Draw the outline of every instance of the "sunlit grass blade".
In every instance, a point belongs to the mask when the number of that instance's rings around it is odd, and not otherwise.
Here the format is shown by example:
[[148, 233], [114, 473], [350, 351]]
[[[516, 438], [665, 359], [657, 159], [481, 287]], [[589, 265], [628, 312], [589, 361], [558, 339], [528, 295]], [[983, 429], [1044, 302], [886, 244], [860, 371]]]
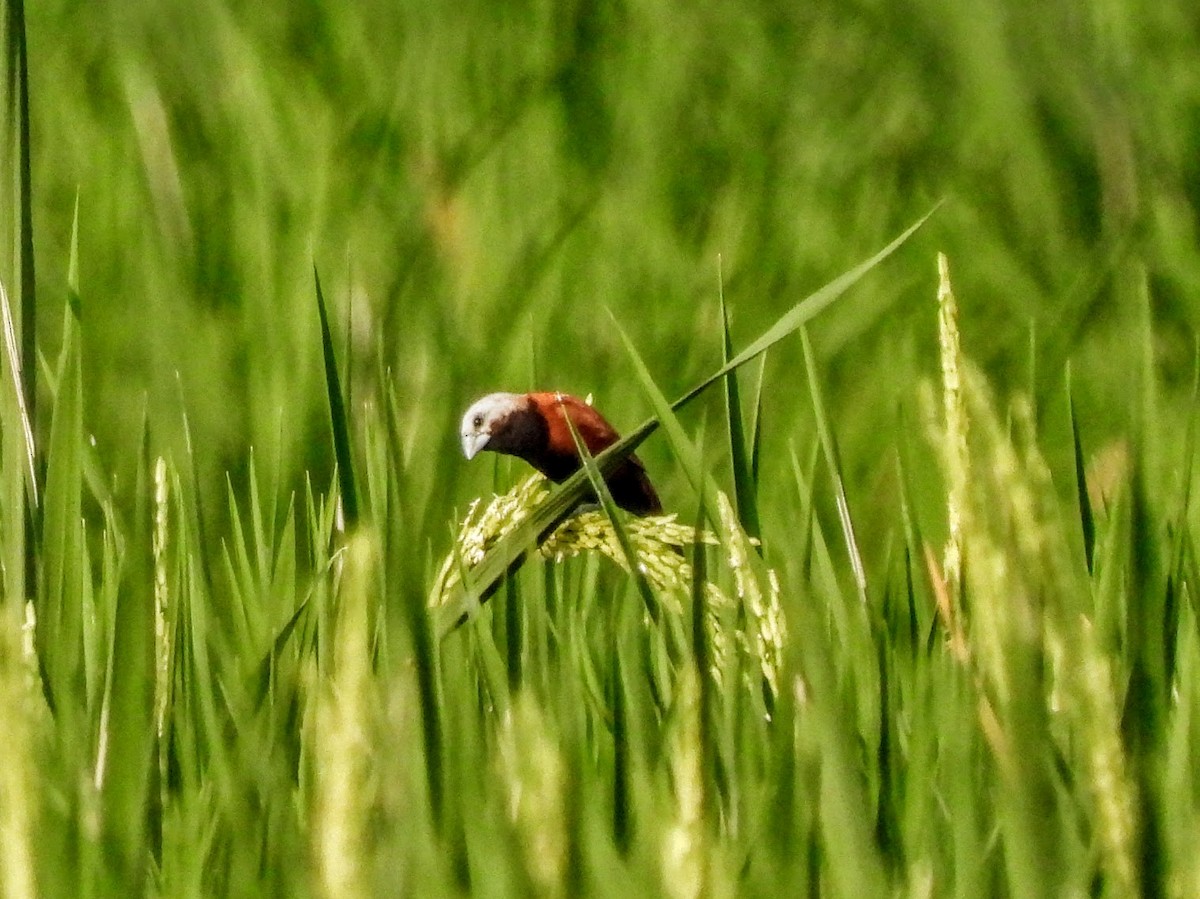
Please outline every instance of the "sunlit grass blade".
[[38, 895], [36, 871], [39, 853], [37, 844], [38, 794], [41, 778], [47, 775], [38, 765], [34, 699], [28, 688], [26, 663], [22, 656], [21, 607], [13, 602], [0, 607], [0, 703], [5, 710], [5, 738], [0, 743], [0, 832], [5, 836], [0, 845], [0, 895], [32, 899]]
[[[543, 505], [496, 545], [463, 583], [460, 598], [447, 603], [440, 615], [438, 631], [444, 637], [464, 620], [471, 606], [489, 597], [502, 578], [519, 566], [528, 550], [565, 519], [589, 487], [587, 472], [581, 470], [566, 480]], [[873, 256], [849, 270], [794, 306], [746, 348], [671, 404], [672, 411], [680, 410], [712, 385], [793, 333], [806, 322], [830, 305], [907, 241], [936, 210], [936, 206]], [[659, 419], [653, 416], [628, 435], [596, 456], [596, 464], [606, 477], [659, 426]]]
[[859, 598], [865, 607], [867, 600], [867, 585], [865, 568], [858, 545], [845, 487], [837, 445], [826, 411], [819, 384], [815, 356], [806, 329], [801, 328], [801, 338], [816, 423], [819, 437], [833, 486], [838, 514]]
[[564, 411], [563, 416], [567, 424], [591, 487], [612, 527], [629, 571], [634, 580], [647, 612], [657, 622], [659, 615], [658, 603], [643, 570], [641, 561], [633, 547], [627, 530], [606, 482], [594, 459], [581, 438], [572, 420]]
[[8, 430], [22, 435], [23, 443], [21, 448], [28, 479], [24, 486], [30, 504], [35, 508], [40, 504], [38, 475], [32, 413], [28, 400], [27, 372], [37, 366], [23, 367], [9, 297], [2, 282], [0, 282], [0, 313], [3, 317], [3, 327], [5, 354], [8, 362], [8, 372], [14, 392], [19, 427]]
[[353, 531], [359, 520], [359, 506], [351, 444], [351, 430], [337, 367], [333, 338], [330, 329], [327, 310], [318, 273], [314, 265], [314, 282], [320, 322], [326, 389], [329, 406], [332, 434], [339, 481], [342, 510], [347, 531]]

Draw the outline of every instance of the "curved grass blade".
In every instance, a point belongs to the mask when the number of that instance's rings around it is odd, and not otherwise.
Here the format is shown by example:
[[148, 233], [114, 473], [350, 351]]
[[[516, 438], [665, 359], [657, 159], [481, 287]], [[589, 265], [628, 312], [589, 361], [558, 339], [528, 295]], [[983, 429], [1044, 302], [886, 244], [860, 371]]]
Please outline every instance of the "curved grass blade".
[[[498, 542], [459, 587], [458, 594], [444, 605], [437, 632], [444, 638], [466, 619], [469, 609], [485, 601], [509, 573], [519, 567], [529, 549], [565, 519], [590, 487], [587, 471], [581, 469], [566, 480], [548, 500], [503, 539]], [[718, 381], [792, 334], [806, 322], [829, 306], [906, 242], [939, 207], [939, 203], [891, 242], [871, 257], [850, 269], [795, 305], [747, 347], [672, 403], [670, 409], [677, 412]], [[659, 427], [660, 421], [656, 415], [595, 457], [595, 463], [604, 476], [608, 475]]]
[[359, 507], [351, 448], [349, 423], [338, 373], [332, 337], [318, 271], [315, 265], [313, 271], [320, 323], [326, 385], [330, 409], [331, 422], [343, 515], [346, 531], [353, 531], [359, 522]]

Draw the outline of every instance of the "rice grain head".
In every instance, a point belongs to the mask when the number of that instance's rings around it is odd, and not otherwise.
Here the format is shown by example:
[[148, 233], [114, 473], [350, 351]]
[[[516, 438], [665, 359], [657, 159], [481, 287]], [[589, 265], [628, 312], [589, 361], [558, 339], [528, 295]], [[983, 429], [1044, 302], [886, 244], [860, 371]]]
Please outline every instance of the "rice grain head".
[[[718, 493], [721, 536], [680, 523], [676, 515], [628, 516], [621, 521], [642, 573], [657, 592], [657, 597], [668, 614], [684, 617], [683, 598], [690, 593], [693, 570], [682, 549], [695, 544], [723, 546], [737, 596], [730, 597], [711, 578], [703, 587], [713, 646], [712, 677], [721, 685], [737, 650], [751, 663], [743, 666], [749, 684], [757, 672], [777, 696], [786, 632], [778, 576], [763, 564], [754, 551], [755, 542], [742, 529], [727, 494]], [[547, 480], [536, 473], [484, 505], [477, 499], [471, 503], [458, 529], [454, 545], [441, 564], [431, 595], [431, 606], [444, 603], [461, 580], [462, 572], [479, 564], [490, 548], [524, 521], [550, 493]], [[541, 543], [538, 555], [556, 565], [586, 553], [600, 554], [628, 573], [629, 567], [612, 522], [601, 510], [589, 509], [573, 514]], [[729, 621], [744, 621], [749, 632], [731, 632]]]

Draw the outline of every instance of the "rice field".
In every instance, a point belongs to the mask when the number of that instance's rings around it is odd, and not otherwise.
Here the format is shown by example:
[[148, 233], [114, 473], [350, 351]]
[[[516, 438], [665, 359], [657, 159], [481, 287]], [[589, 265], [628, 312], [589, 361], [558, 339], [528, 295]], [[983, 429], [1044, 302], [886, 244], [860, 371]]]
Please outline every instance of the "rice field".
[[[657, 2], [280, 5], [23, 3], [5, 2], [0, 431], [0, 898], [43, 896], [914, 896], [1190, 896], [1200, 894], [1200, 633], [1195, 502], [1200, 306], [1197, 23], [1188, 4], [907, 2], [789, 7], [730, 0], [692, 9]], [[470, 401], [493, 390], [587, 395], [625, 437], [557, 486], [508, 456], [461, 457], [457, 424]], [[603, 477], [636, 449], [664, 501], [665, 515], [636, 518], [616, 508]]]

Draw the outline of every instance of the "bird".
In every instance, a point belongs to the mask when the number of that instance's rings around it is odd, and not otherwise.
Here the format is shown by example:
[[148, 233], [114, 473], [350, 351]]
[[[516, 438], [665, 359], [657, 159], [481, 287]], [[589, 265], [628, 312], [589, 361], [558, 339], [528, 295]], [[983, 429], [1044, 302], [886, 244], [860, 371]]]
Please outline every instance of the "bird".
[[[561, 483], [581, 467], [581, 460], [567, 422], [568, 416], [588, 452], [595, 456], [619, 440], [620, 436], [610, 423], [589, 404], [574, 396], [552, 391], [521, 394], [502, 392], [488, 394], [472, 403], [463, 416], [460, 430], [463, 452], [468, 461], [484, 450], [520, 457], [552, 481]], [[617, 506], [639, 516], [662, 514], [662, 505], [641, 461], [631, 454], [605, 480]]]

